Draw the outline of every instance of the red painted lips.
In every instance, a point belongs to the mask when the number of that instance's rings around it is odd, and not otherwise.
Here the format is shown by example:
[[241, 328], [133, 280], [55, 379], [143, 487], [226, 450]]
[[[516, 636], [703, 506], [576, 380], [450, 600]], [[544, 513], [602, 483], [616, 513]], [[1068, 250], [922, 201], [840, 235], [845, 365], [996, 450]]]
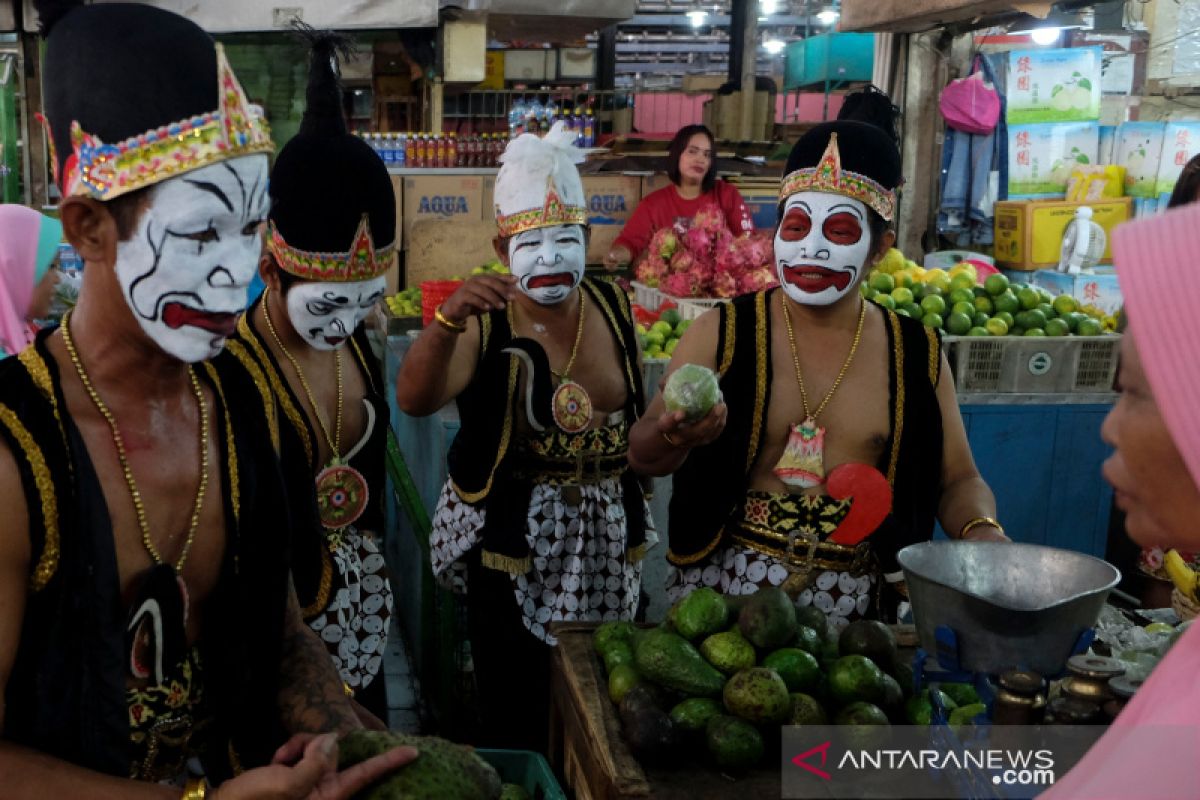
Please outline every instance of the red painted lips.
[[529, 289], [547, 288], [554, 286], [561, 286], [572, 287], [575, 282], [574, 274], [561, 272], [544, 275], [538, 275], [530, 278], [527, 284]]
[[783, 275], [787, 282], [808, 293], [818, 293], [832, 287], [844, 292], [853, 279], [853, 273], [846, 271], [837, 271], [813, 265], [799, 265], [797, 266], [783, 266]]
[[230, 313], [213, 313], [201, 311], [176, 302], [169, 302], [163, 307], [162, 317], [165, 324], [172, 329], [178, 329], [187, 326], [197, 327], [208, 332], [224, 337], [229, 337], [236, 331], [239, 315]]

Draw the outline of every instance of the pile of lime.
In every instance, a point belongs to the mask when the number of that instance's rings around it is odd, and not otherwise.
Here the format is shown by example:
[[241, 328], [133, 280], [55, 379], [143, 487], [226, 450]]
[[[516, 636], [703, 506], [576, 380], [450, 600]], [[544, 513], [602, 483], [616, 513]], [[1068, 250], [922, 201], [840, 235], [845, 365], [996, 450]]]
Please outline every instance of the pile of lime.
[[674, 352], [679, 341], [691, 324], [691, 320], [683, 320], [678, 310], [670, 308], [663, 311], [649, 326], [639, 323], [636, 327], [645, 359], [669, 359]]

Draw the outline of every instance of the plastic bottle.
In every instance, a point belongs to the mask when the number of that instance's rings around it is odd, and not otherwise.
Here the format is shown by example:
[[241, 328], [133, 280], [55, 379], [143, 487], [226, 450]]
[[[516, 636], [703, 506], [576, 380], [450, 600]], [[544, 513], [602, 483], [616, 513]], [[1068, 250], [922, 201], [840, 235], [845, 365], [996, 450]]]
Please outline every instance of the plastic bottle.
[[529, 104], [527, 111], [527, 117], [529, 118], [528, 131], [535, 134], [539, 134], [544, 113], [544, 108], [537, 97]]
[[435, 134], [434, 147], [434, 162], [432, 166], [439, 168], [446, 168], [447, 144], [445, 134]]
[[410, 168], [414, 167], [417, 161], [416, 148], [416, 138], [415, 134], [408, 134], [404, 142], [405, 160], [405, 165]]
[[407, 164], [407, 134], [401, 133], [396, 136], [394, 161], [395, 167], [404, 168]]
[[447, 145], [446, 161], [448, 167], [458, 167], [462, 166], [460, 159], [460, 151], [456, 133], [451, 133], [448, 138]]
[[524, 132], [526, 108], [525, 99], [522, 97], [515, 100], [509, 114], [509, 125], [510, 135], [517, 136]]
[[574, 109], [570, 119], [571, 130], [575, 133], [575, 144], [578, 148], [583, 146], [584, 124], [583, 112], [581, 107], [577, 106]]
[[425, 167], [425, 139], [423, 133], [418, 133], [414, 135], [413, 160], [412, 158], [411, 167], [419, 169]]
[[590, 104], [584, 116], [583, 135], [583, 146], [586, 148], [591, 148], [595, 146], [596, 142], [596, 121]]

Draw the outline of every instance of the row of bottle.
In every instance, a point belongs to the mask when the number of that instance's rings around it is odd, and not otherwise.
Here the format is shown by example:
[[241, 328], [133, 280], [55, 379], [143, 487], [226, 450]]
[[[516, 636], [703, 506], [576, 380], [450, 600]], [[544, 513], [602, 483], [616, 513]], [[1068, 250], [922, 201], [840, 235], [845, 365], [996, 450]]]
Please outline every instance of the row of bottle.
[[507, 137], [503, 134], [474, 134], [459, 138], [456, 134], [410, 133], [362, 133], [362, 137], [388, 166], [414, 168], [493, 167], [499, 166], [499, 158], [507, 145]]
[[590, 148], [596, 146], [596, 121], [591, 105], [585, 108], [577, 106], [572, 110], [565, 106], [557, 106], [552, 102], [544, 105], [536, 98], [529, 102], [522, 98], [518, 98], [510, 110], [508, 118], [510, 136], [514, 137], [524, 133], [544, 134], [557, 122], [564, 122], [569, 130], [574, 131], [576, 135], [575, 146], [583, 148]]

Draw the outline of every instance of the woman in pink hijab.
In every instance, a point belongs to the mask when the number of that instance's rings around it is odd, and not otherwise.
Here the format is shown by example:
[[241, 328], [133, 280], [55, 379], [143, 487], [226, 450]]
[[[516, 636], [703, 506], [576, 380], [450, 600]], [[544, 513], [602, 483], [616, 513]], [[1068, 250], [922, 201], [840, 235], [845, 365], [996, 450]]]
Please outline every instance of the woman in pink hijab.
[[[1190, 205], [1154, 218], [1121, 226], [1115, 233], [1114, 255], [1130, 329], [1122, 342], [1121, 396], [1101, 428], [1104, 440], [1116, 449], [1103, 468], [1104, 477], [1114, 486], [1117, 505], [1126, 513], [1127, 534], [1140, 545], [1200, 553], [1200, 327], [1187, 323], [1200, 300], [1200, 287], [1186, 276], [1195, 260], [1196, 231], [1200, 229], [1200, 205]], [[1200, 623], [1191, 625], [1099, 741], [1073, 770], [1041, 797], [1056, 800], [1103, 800], [1107, 798], [1190, 798], [1200, 796]]]
[[52, 268], [62, 236], [62, 226], [57, 220], [20, 205], [0, 204], [0, 358], [15, 354], [24, 348], [34, 337], [30, 321], [45, 317], [49, 310], [58, 276]]

